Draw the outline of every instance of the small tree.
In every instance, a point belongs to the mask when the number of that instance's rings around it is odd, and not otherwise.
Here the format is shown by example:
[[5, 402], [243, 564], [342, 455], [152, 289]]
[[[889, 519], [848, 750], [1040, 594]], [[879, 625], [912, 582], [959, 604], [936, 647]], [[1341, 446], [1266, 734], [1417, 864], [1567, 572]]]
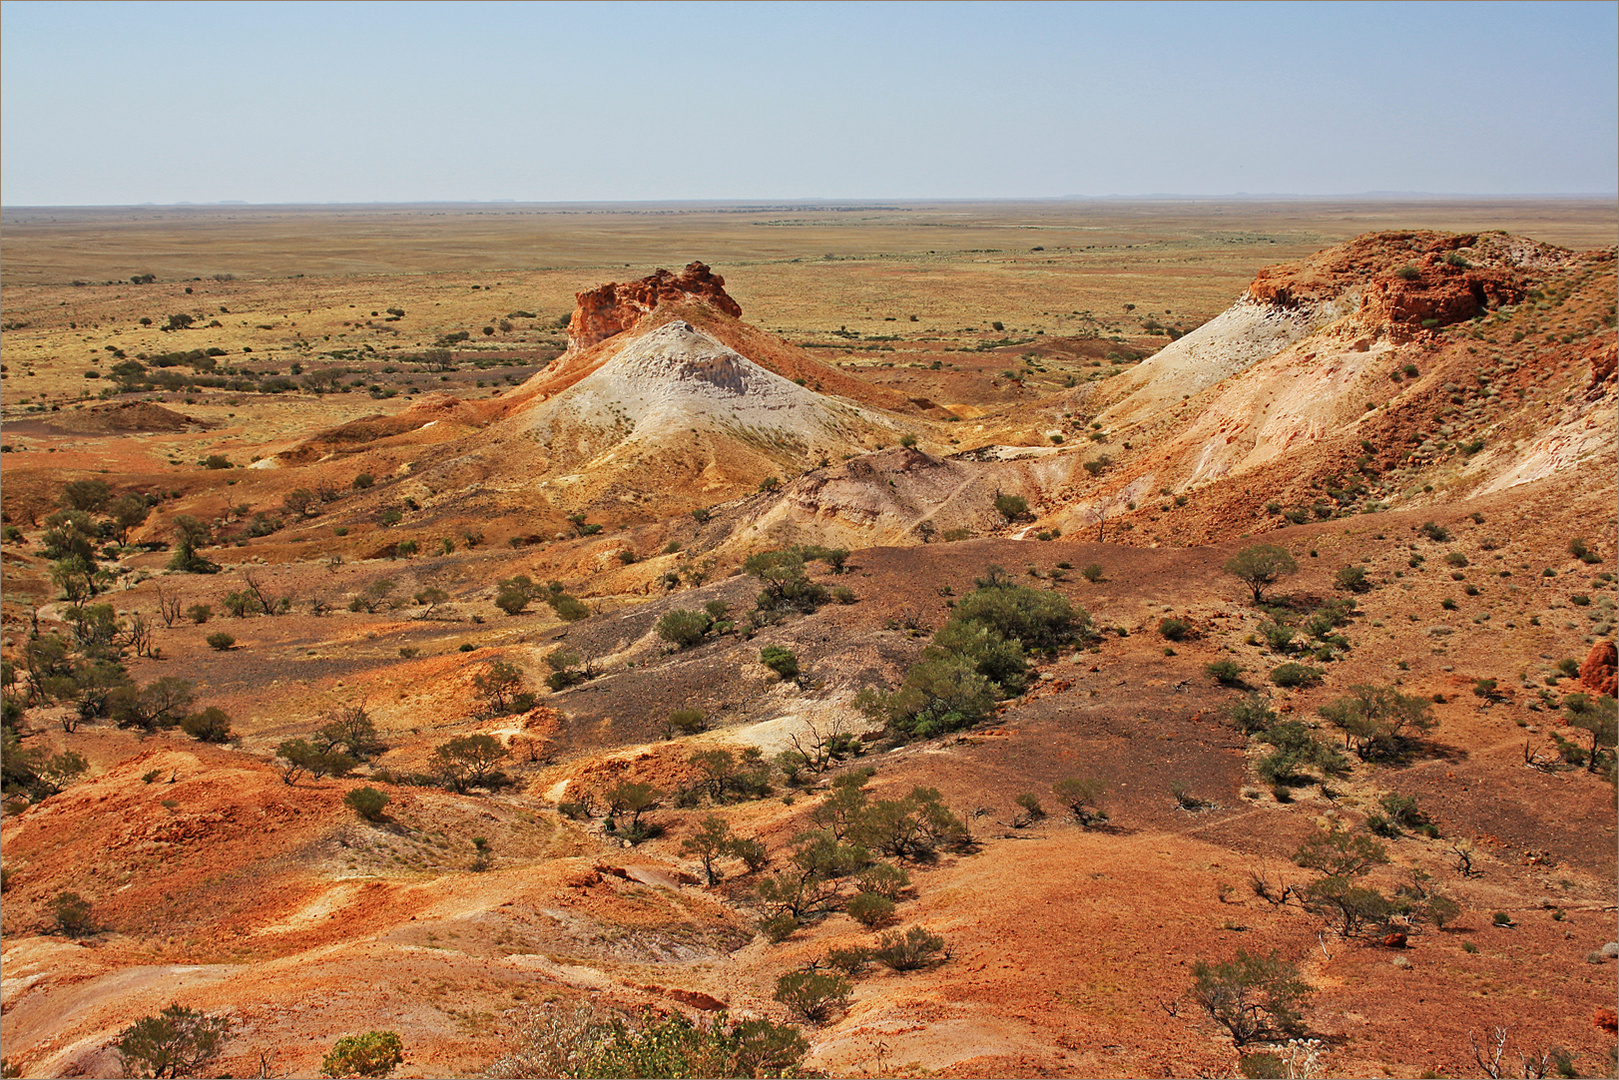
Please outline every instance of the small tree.
[[486, 698], [488, 714], [499, 716], [510, 712], [513, 698], [520, 691], [522, 684], [522, 674], [515, 664], [504, 660], [497, 659], [490, 662], [486, 670], [473, 677], [474, 688]]
[[436, 607], [449, 599], [449, 595], [445, 590], [435, 587], [428, 587], [417, 592], [414, 596], [415, 603], [425, 608], [417, 618], [424, 620], [431, 618]]
[[716, 815], [710, 814], [700, 822], [697, 831], [683, 841], [680, 849], [682, 854], [697, 857], [703, 865], [707, 885], [711, 886], [717, 883], [722, 876], [716, 865], [717, 860], [724, 855], [731, 853], [735, 840], [728, 824]]
[[311, 510], [318, 510], [319, 500], [312, 490], [305, 488], [298, 488], [287, 494], [283, 500], [282, 508], [289, 513], [296, 514], [300, 519], [309, 515]]
[[387, 748], [380, 738], [373, 722], [363, 706], [344, 706], [327, 715], [326, 721], [316, 733], [316, 745], [323, 751], [343, 746], [349, 755], [362, 760], [374, 757]]
[[1251, 589], [1255, 604], [1263, 603], [1264, 589], [1284, 576], [1297, 572], [1298, 566], [1293, 557], [1283, 548], [1270, 544], [1256, 544], [1242, 549], [1223, 565], [1224, 570], [1239, 579]]
[[508, 615], [514, 616], [521, 613], [524, 609], [540, 592], [540, 588], [526, 575], [518, 575], [513, 578], [498, 581], [495, 598], [495, 605]]
[[1365, 761], [1376, 758], [1397, 759], [1405, 754], [1411, 733], [1427, 732], [1438, 724], [1432, 715], [1431, 703], [1424, 698], [1402, 694], [1392, 688], [1360, 684], [1349, 687], [1349, 694], [1318, 710], [1321, 716], [1344, 732], [1346, 745]]
[[643, 814], [658, 807], [662, 794], [651, 783], [624, 781], [616, 785], [605, 793], [610, 818], [615, 819], [626, 813], [630, 815], [630, 824], [619, 831], [634, 843], [653, 835], [658, 831], [642, 824], [641, 818]]
[[403, 1061], [402, 1043], [399, 1035], [392, 1031], [372, 1031], [365, 1034], [340, 1038], [322, 1061], [322, 1075], [329, 1077], [385, 1077]]
[[210, 1016], [176, 1004], [169, 1006], [156, 1016], [147, 1016], [125, 1029], [113, 1045], [120, 1058], [125, 1076], [154, 1077], [192, 1077], [218, 1057], [231, 1025], [227, 1018]]
[[175, 551], [169, 565], [172, 570], [190, 573], [213, 573], [218, 571], [219, 567], [198, 554], [198, 549], [211, 540], [211, 533], [207, 525], [191, 515], [177, 515], [171, 524], [174, 539]]
[[1591, 746], [1587, 764], [1588, 771], [1597, 772], [1600, 759], [1611, 757], [1619, 734], [1619, 723], [1615, 723], [1619, 712], [1615, 697], [1603, 696], [1593, 703], [1587, 695], [1573, 693], [1563, 702], [1568, 723], [1589, 733], [1591, 737]]
[[444, 783], [459, 793], [465, 793], [468, 788], [487, 783], [495, 774], [495, 765], [509, 753], [496, 737], [485, 734], [455, 737], [434, 749], [434, 759]]
[[277, 763], [282, 770], [284, 783], [292, 786], [300, 775], [307, 773], [314, 779], [320, 779], [327, 775], [338, 777], [346, 776], [357, 764], [354, 758], [334, 749], [322, 750], [303, 738], [284, 740], [276, 749]]
[[113, 502], [109, 509], [114, 525], [118, 531], [120, 545], [127, 545], [129, 534], [133, 529], [144, 523], [149, 515], [150, 511], [145, 499], [138, 495], [131, 493], [121, 496]]
[[1304, 1029], [1299, 1011], [1312, 989], [1303, 982], [1296, 967], [1279, 959], [1275, 952], [1263, 957], [1240, 949], [1234, 959], [1216, 965], [1200, 959], [1194, 966], [1192, 996], [1208, 1015], [1228, 1031], [1239, 1047], [1264, 1036], [1273, 1034], [1283, 1037], [1300, 1034]]

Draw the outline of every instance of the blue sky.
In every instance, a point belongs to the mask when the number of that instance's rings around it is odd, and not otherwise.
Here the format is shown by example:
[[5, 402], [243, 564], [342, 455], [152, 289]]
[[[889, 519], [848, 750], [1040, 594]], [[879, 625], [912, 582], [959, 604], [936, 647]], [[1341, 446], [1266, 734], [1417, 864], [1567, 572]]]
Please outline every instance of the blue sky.
[[1614, 194], [1619, 188], [1619, 11], [1616, 3], [1172, 4], [554, 4], [56, 3], [0, 3], [0, 203], [10, 206], [215, 202], [299, 202], [897, 199], [1264, 193]]

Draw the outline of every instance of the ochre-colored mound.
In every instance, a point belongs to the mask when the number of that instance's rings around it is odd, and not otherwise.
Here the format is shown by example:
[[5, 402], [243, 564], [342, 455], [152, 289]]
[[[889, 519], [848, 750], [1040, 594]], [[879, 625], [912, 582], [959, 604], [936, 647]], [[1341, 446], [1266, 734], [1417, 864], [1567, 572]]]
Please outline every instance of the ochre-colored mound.
[[92, 434], [97, 433], [118, 433], [139, 431], [162, 432], [179, 432], [189, 427], [206, 428], [213, 426], [206, 422], [147, 401], [126, 401], [97, 406], [85, 410], [62, 413], [54, 416], [49, 420], [49, 426], [65, 432]]

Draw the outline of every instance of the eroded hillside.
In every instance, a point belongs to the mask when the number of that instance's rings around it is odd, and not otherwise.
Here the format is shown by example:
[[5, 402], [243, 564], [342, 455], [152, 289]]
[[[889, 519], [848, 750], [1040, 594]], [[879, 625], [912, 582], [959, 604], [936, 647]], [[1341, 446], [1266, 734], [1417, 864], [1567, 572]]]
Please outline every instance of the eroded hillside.
[[[1611, 716], [1614, 616], [1614, 253], [1557, 250], [1504, 235], [1377, 234], [1259, 275], [1233, 308], [1131, 368], [1009, 408], [959, 410], [874, 387], [749, 324], [707, 267], [581, 293], [565, 351], [498, 399], [427, 398], [404, 410], [242, 446], [259, 468], [120, 475], [46, 462], [47, 432], [8, 470], [5, 625], [9, 683], [4, 1005], [5, 1055], [28, 1075], [116, 1075], [118, 1031], [174, 1000], [233, 1020], [220, 1072], [311, 1075], [338, 1036], [386, 1027], [404, 1038], [403, 1076], [477, 1072], [520, 1043], [525, 1022], [569, 1003], [802, 1023], [812, 1067], [834, 1075], [1230, 1075], [1243, 1053], [1315, 1054], [1318, 1074], [1450, 1074], [1474, 1068], [1470, 1043], [1507, 1026], [1511, 1055], [1560, 1052], [1580, 1072], [1612, 1069], [1615, 845]], [[1196, 964], [1273, 951], [1313, 987], [1295, 1034], [1238, 1047], [1191, 997]], [[783, 976], [848, 969], [847, 999], [808, 1019], [777, 998]], [[1345, 720], [1359, 687], [1383, 691], [1416, 721], [1396, 736]], [[910, 967], [855, 955], [915, 926], [944, 940]], [[1227, 566], [1255, 543], [1276, 545], [1291, 563], [1255, 590]], [[128, 489], [158, 496], [124, 537], [92, 536]], [[1309, 848], [1357, 837], [1366, 863], [1334, 875]], [[192, 698], [173, 714], [153, 712], [163, 679], [186, 679]], [[64, 932], [62, 892], [88, 900], [93, 916]], [[388, 797], [372, 821], [344, 800], [361, 787]], [[177, 410], [145, 418], [183, 439], [194, 425]], [[188, 719], [206, 705], [228, 713], [228, 733]], [[375, 729], [363, 738], [328, 727], [359, 712]], [[46, 760], [69, 750], [88, 765], [71, 778]], [[107, 461], [127, 452], [115, 431], [97, 445]]]

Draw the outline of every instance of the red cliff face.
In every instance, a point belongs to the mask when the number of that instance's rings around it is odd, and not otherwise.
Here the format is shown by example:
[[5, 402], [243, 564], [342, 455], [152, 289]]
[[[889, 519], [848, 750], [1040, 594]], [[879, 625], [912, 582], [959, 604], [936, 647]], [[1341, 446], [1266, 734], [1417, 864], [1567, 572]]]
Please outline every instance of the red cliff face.
[[677, 275], [661, 268], [646, 278], [627, 283], [610, 283], [576, 294], [577, 305], [569, 323], [569, 349], [584, 348], [630, 329], [645, 315], [664, 303], [699, 300], [732, 317], [739, 317], [742, 309], [724, 290], [724, 277], [713, 274], [707, 265], [694, 261]]

